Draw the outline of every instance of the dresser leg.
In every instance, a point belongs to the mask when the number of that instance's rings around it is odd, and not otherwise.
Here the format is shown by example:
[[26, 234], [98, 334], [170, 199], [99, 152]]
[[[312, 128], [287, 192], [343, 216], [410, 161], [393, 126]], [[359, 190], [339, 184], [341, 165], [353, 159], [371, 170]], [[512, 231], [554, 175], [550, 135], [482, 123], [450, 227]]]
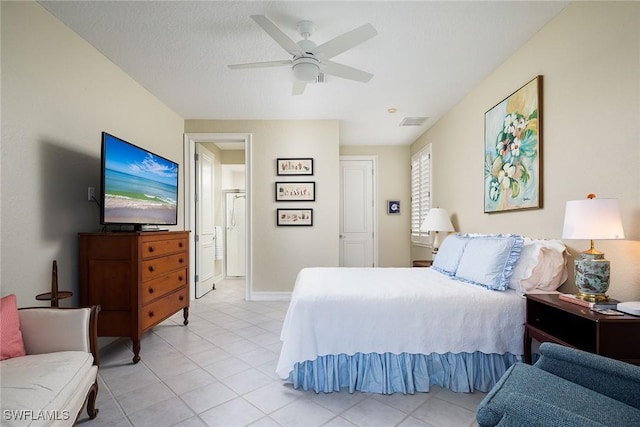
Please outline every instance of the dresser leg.
[[139, 362], [140, 361], [140, 357], [139, 355], [141, 347], [139, 338], [138, 340], [132, 338], [133, 347], [134, 355], [133, 359], [132, 359], [134, 364]]
[[188, 325], [189, 321], [188, 320], [189, 311], [189, 307], [185, 307], [183, 310], [183, 315], [184, 319], [183, 323], [185, 326]]

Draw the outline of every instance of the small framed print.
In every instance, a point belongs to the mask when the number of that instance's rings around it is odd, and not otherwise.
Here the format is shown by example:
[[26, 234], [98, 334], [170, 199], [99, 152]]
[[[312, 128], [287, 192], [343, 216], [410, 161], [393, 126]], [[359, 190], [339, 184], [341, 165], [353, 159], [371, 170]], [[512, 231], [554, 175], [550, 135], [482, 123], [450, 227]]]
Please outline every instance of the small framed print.
[[313, 226], [313, 209], [304, 209], [286, 208], [281, 209], [277, 209], [277, 226]]
[[277, 176], [292, 176], [313, 175], [313, 158], [277, 158]]
[[315, 182], [275, 182], [275, 201], [315, 201]]
[[387, 212], [389, 215], [400, 214], [400, 201], [390, 200], [388, 202], [388, 212]]

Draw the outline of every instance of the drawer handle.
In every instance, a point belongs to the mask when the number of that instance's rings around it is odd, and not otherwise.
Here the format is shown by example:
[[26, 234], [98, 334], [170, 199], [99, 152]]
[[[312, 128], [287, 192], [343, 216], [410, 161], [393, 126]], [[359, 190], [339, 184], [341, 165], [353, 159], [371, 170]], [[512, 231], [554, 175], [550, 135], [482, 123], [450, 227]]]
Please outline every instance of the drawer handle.
[[179, 260], [180, 265], [181, 264], [185, 261], [181, 258]]
[[183, 242], [179, 242], [178, 244], [179, 248], [182, 248], [183, 246]]
[[152, 265], [151, 264], [148, 268], [148, 269], [150, 272], [154, 272], [155, 271], [155, 267]]
[[148, 290], [149, 293], [152, 294], [154, 293], [154, 289], [150, 287]]
[[149, 311], [148, 314], [148, 315], [150, 318], [154, 317], [154, 313], [153, 311]]
[[178, 281], [181, 282], [183, 281], [183, 276], [179, 275], [181, 276], [178, 276]]
[[180, 301], [183, 301], [184, 300], [184, 296], [180, 295], [179, 298]]
[[149, 246], [149, 252], [153, 252], [155, 251], [155, 247], [153, 246]]

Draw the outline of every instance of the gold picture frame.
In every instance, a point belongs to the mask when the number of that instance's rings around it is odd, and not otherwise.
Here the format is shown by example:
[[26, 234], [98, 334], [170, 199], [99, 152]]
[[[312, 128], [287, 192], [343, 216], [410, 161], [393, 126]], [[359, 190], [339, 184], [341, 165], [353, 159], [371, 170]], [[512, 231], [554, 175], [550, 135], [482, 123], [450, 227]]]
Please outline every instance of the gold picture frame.
[[484, 213], [492, 213], [528, 209], [542, 209], [542, 89], [543, 77], [539, 75], [490, 109], [485, 114], [484, 181]]

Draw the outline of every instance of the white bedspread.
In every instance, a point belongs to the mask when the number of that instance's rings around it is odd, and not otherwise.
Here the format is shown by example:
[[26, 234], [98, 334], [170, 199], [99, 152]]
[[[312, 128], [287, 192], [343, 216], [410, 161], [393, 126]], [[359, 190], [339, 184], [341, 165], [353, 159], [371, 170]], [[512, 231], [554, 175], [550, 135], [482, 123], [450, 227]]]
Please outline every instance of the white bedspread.
[[305, 268], [298, 275], [281, 334], [283, 345], [276, 371], [281, 378], [286, 379], [296, 363], [331, 354], [380, 353], [411, 353], [416, 354], [476, 352], [522, 355], [525, 312], [525, 299], [513, 290], [494, 291], [454, 280], [429, 268]]

